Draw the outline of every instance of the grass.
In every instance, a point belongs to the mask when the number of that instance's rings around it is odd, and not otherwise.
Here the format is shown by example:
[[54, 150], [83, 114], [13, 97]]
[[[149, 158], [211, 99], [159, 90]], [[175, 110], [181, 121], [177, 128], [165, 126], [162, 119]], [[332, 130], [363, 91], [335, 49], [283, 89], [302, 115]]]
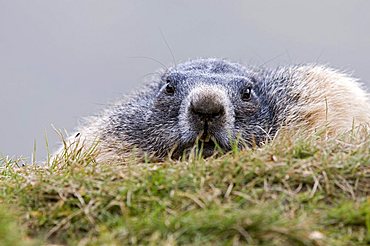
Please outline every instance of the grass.
[[370, 130], [361, 128], [335, 139], [323, 139], [316, 136], [304, 137], [281, 136], [261, 148], [253, 150], [234, 151], [217, 158], [202, 159], [194, 157], [188, 160], [176, 161], [168, 160], [162, 163], [147, 163], [134, 159], [126, 163], [107, 164], [94, 162], [94, 151], [84, 154], [77, 151], [69, 156], [60, 158], [47, 166], [28, 165], [21, 167], [18, 161], [2, 158], [0, 166], [0, 245], [29, 245], [52, 244], [75, 245], [120, 245], [124, 244], [183, 245], [368, 245], [370, 241]]

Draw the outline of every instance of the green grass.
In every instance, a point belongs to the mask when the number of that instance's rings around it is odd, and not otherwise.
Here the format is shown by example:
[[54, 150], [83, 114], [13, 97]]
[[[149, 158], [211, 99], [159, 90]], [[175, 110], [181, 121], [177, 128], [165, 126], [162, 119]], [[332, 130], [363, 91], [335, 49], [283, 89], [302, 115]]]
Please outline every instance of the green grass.
[[367, 245], [370, 241], [370, 130], [360, 129], [337, 138], [325, 140], [316, 136], [306, 137], [281, 136], [259, 149], [232, 152], [217, 158], [168, 161], [161, 163], [146, 163], [134, 159], [127, 163], [105, 164], [94, 162], [94, 152], [83, 154], [77, 151], [46, 166], [27, 165], [23, 167], [15, 160], [3, 158], [0, 165], [0, 245], [37, 245], [42, 244], [93, 245], [151, 244], [156, 245], [356, 245]]

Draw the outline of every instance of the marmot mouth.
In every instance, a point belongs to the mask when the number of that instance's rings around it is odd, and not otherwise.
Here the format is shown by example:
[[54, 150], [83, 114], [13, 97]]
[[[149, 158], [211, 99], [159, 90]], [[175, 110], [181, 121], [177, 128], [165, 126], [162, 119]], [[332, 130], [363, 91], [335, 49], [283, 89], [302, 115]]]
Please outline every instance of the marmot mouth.
[[218, 152], [224, 153], [230, 150], [230, 148], [227, 143], [221, 139], [217, 139], [221, 135], [213, 132], [215, 129], [209, 127], [208, 122], [205, 122], [202, 129], [198, 130], [194, 130], [191, 135], [187, 137], [185, 141], [181, 142], [177, 145], [175, 150], [172, 152], [171, 157], [175, 159], [179, 159], [183, 157], [187, 157], [193, 155], [197, 156], [201, 156], [204, 158], [210, 157]]
[[202, 132], [201, 134], [198, 134], [198, 137], [194, 138], [194, 140], [177, 146], [176, 150], [172, 153], [171, 157], [175, 159], [179, 159], [182, 157], [187, 157], [191, 155], [202, 156], [203, 158], [207, 158], [215, 154], [218, 150], [222, 151], [223, 147], [219, 144], [216, 138], [211, 134]]
[[197, 148], [200, 152], [201, 150], [201, 155], [205, 158], [212, 156], [215, 152], [217, 144], [213, 141], [215, 140], [209, 141], [204, 141], [200, 140], [199, 142], [198, 140]]
[[208, 126], [207, 122], [206, 122], [203, 130], [199, 133], [196, 142], [193, 144], [197, 144], [197, 151], [201, 151], [202, 156], [205, 158], [206, 158], [212, 155], [215, 151], [215, 150], [217, 143], [216, 139], [214, 138], [212, 134], [209, 133]]
[[212, 135], [209, 133], [207, 125], [206, 125], [203, 130], [200, 131], [197, 137], [197, 140], [207, 143], [211, 140]]

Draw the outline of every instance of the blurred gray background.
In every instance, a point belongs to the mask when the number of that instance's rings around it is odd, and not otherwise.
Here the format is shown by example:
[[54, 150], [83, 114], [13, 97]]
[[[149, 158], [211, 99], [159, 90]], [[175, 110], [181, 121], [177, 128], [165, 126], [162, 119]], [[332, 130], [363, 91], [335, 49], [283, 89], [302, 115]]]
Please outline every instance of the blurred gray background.
[[[128, 1], [98, 0], [0, 0], [0, 155], [30, 158], [35, 140], [37, 144], [37, 160], [44, 160], [46, 155], [45, 133], [52, 150], [58, 147], [58, 138], [51, 126], [71, 132], [80, 118], [94, 113], [115, 98], [140, 87], [146, 74], [153, 72], [162, 66], [150, 58], [158, 60], [166, 65], [173, 64], [172, 56], [162, 36], [161, 31], [172, 50], [177, 62], [197, 57], [219, 57], [257, 65], [264, 64], [271, 67], [285, 64], [318, 62], [351, 72], [370, 87], [370, 0], [295, 1], [259, 1], [235, 0], [216, 1], [182, 0], [150, 1], [136, 0]], [[144, 56], [149, 58], [132, 58]]]

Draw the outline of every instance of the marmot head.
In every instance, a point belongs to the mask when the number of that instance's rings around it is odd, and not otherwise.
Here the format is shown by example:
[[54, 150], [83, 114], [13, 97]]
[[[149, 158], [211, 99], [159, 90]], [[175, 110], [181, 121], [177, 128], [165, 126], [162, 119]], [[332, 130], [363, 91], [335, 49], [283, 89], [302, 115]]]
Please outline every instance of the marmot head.
[[[328, 68], [312, 65], [283, 66], [272, 70], [245, 66], [220, 59], [198, 59], [182, 63], [160, 72], [151, 78], [146, 87], [124, 100], [118, 102], [95, 117], [89, 117], [87, 126], [83, 126], [77, 135], [88, 145], [99, 140], [99, 148], [102, 158], [110, 159], [125, 158], [135, 149], [141, 154], [147, 154], [152, 157], [162, 159], [170, 154], [175, 159], [189, 153], [196, 147], [201, 150], [204, 157], [212, 155], [216, 150], [221, 149], [225, 152], [237, 147], [260, 145], [275, 136], [280, 128], [298, 129], [309, 132], [323, 126], [334, 132], [341, 132], [353, 128], [353, 123], [369, 124], [368, 96], [365, 91], [361, 90], [360, 85], [355, 79]], [[343, 98], [352, 99], [343, 103]], [[75, 143], [75, 138], [71, 136], [71, 142]]]
[[[132, 122], [137, 124], [126, 130], [129, 141], [145, 151], [153, 153], [161, 158], [171, 152], [174, 158], [179, 157], [185, 152], [193, 148], [196, 143], [202, 148], [204, 157], [212, 155], [216, 146], [225, 151], [230, 150], [237, 140], [238, 146], [258, 144], [262, 136], [266, 137], [266, 132], [262, 129], [267, 117], [263, 115], [267, 110], [262, 106], [263, 96], [259, 90], [257, 73], [238, 64], [218, 59], [199, 59], [176, 65], [162, 73], [155, 85], [151, 84], [150, 96], [146, 94], [139, 95], [145, 103], [149, 113], [141, 113], [145, 110], [133, 112], [135, 118]], [[139, 129], [142, 134], [137, 136]], [[150, 98], [150, 103], [146, 102]]]

